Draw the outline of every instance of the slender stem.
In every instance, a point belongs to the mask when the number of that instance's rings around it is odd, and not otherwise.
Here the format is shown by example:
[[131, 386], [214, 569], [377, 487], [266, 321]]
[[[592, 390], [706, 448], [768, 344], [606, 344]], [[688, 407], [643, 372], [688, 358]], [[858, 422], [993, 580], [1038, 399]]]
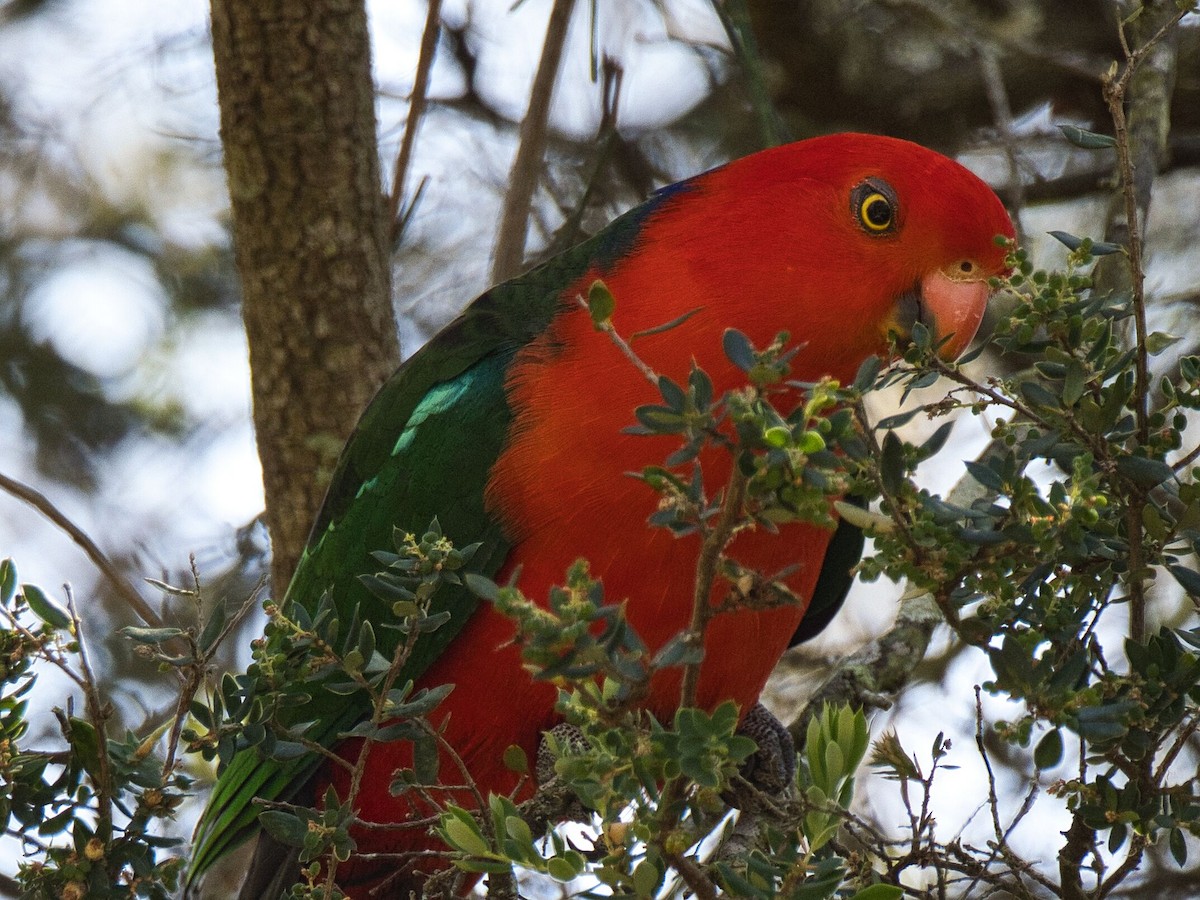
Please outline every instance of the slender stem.
[[[749, 480], [735, 460], [717, 520], [704, 536], [697, 562], [691, 621], [688, 628], [687, 641], [702, 644], [706, 627], [713, 614], [711, 596], [721, 555], [727, 547], [742, 516]], [[700, 668], [700, 663], [689, 663], [684, 669], [681, 687], [680, 707], [695, 707]]]
[[[1114, 125], [1118, 172], [1124, 206], [1124, 218], [1128, 236], [1127, 250], [1135, 334], [1134, 356], [1135, 374], [1135, 394], [1134, 409], [1137, 443], [1144, 448], [1148, 444], [1150, 433], [1150, 383], [1142, 215], [1149, 202], [1149, 186], [1153, 177], [1153, 168], [1157, 153], [1139, 153], [1139, 160], [1149, 166], [1149, 172], [1144, 172], [1142, 198], [1140, 203], [1126, 108], [1130, 86], [1137, 88], [1134, 77], [1141, 63], [1190, 10], [1184, 7], [1169, 15], [1152, 36], [1135, 49], [1130, 48], [1123, 22], [1117, 29], [1125, 61], [1119, 72], [1114, 69], [1103, 77], [1103, 95]], [[1128, 584], [1131, 640], [1144, 642], [1146, 627], [1146, 569], [1142, 515], [1147, 501], [1144, 489], [1130, 493], [1126, 525], [1129, 554]]]
[[519, 145], [510, 174], [496, 247], [492, 273], [494, 282], [501, 282], [518, 274], [523, 264], [529, 215], [547, 140], [550, 103], [562, 56], [569, 24], [575, 0], [555, 0], [551, 11], [541, 58], [532, 86], [529, 107], [520, 128]]
[[[659, 382], [659, 375], [639, 357], [630, 345], [616, 330], [611, 321], [596, 324], [596, 329], [606, 334], [609, 338], [622, 353], [638, 370], [649, 383], [657, 389]], [[589, 307], [586, 299], [581, 295], [576, 295], [577, 302], [585, 312], [589, 312]]]
[[401, 144], [395, 164], [389, 204], [389, 224], [393, 246], [399, 236], [401, 225], [400, 211], [403, 195], [404, 185], [421, 116], [426, 108], [429, 78], [436, 51], [440, 28], [440, 12], [442, 0], [428, 0], [428, 10], [421, 42], [419, 59], [410, 101], [410, 107]]
[[712, 4], [721, 21], [740, 66], [758, 128], [760, 144], [764, 147], [772, 147], [783, 143], [788, 139], [766, 83], [761, 55], [754, 32], [745, 0], [722, 0]]
[[87, 716], [96, 732], [97, 742], [97, 772], [93, 782], [96, 790], [97, 834], [106, 844], [113, 839], [113, 813], [114, 789], [107, 743], [106, 724], [112, 709], [102, 700], [86, 647], [82, 626], [72, 592], [68, 586], [66, 590], [68, 610], [73, 624], [78, 651]]

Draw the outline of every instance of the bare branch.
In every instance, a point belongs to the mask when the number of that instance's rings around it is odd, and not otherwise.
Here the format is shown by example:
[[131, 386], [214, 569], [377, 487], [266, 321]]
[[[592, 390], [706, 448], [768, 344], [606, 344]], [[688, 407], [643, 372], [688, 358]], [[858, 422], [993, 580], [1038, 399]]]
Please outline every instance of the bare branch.
[[511, 170], [494, 257], [492, 276], [494, 282], [501, 282], [518, 274], [523, 266], [529, 214], [547, 139], [550, 104], [575, 0], [555, 0], [550, 16], [541, 59], [532, 85], [529, 107], [520, 128], [519, 145]]
[[121, 598], [148, 627], [163, 628], [165, 623], [85, 532], [56, 507], [47, 497], [35, 489], [0, 473], [0, 489], [21, 500], [41, 514], [69, 536], [84, 552]]
[[429, 78], [440, 32], [440, 18], [441, 0], [428, 0], [429, 6], [421, 42], [419, 59], [410, 101], [410, 107], [401, 144], [395, 164], [389, 204], [389, 226], [391, 230], [391, 242], [394, 246], [400, 235], [403, 220], [400, 214], [404, 185], [420, 120], [426, 107]]

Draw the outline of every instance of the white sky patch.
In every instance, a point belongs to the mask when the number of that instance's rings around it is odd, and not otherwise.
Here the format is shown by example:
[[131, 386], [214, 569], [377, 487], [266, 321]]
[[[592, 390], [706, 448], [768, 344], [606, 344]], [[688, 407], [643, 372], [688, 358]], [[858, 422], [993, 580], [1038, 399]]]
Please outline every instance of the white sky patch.
[[[634, 133], [667, 125], [699, 103], [709, 92], [714, 77], [710, 63], [697, 49], [674, 38], [684, 11], [689, 15], [689, 34], [703, 34], [713, 45], [726, 46], [714, 11], [690, 4], [672, 4], [670, 8], [680, 7], [680, 15], [665, 18], [661, 5], [644, 0], [634, 3], [598, 5], [598, 17], [593, 26], [588, 4], [578, 5], [572, 19], [551, 110], [551, 127], [573, 138], [583, 139], [596, 134], [602, 112], [601, 84], [591, 78], [592, 59], [611, 58], [623, 67], [626, 76], [618, 109], [623, 130]], [[514, 122], [525, 115], [533, 80], [540, 58], [552, 0], [526, 0], [514, 10], [508, 3], [488, 1], [474, 4], [465, 40], [476, 59], [473, 87], [486, 104]]]
[[221, 313], [214, 312], [197, 315], [189, 321], [177, 344], [170, 353], [162, 374], [165, 382], [163, 389], [175, 393], [191, 418], [198, 420], [249, 420], [251, 406], [249, 360], [245, 334], [240, 320]]
[[84, 247], [75, 260], [55, 270], [31, 291], [23, 310], [23, 317], [35, 339], [49, 342], [64, 359], [102, 378], [116, 377], [132, 370], [164, 330], [166, 300], [148, 261], [110, 247]]

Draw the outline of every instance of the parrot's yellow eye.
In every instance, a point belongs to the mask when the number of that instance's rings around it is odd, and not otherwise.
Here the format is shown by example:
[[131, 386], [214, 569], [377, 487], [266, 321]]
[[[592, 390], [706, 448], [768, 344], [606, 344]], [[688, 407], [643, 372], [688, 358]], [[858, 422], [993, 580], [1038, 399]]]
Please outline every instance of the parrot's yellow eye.
[[865, 198], [860, 206], [860, 218], [864, 226], [870, 231], [884, 231], [891, 225], [893, 216], [890, 202], [880, 193], [871, 193]]
[[895, 231], [897, 224], [897, 216], [895, 195], [890, 186], [876, 179], [870, 179], [856, 187], [852, 195], [852, 210], [860, 226], [868, 233], [874, 235], [882, 235]]

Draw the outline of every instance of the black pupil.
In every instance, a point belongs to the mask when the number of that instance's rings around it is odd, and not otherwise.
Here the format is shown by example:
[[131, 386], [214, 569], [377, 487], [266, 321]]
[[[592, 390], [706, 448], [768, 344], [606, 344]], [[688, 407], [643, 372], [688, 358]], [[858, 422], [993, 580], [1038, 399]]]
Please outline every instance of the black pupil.
[[865, 212], [867, 219], [873, 226], [880, 227], [885, 227], [891, 222], [891, 210], [890, 205], [884, 198], [875, 198], [867, 206]]

